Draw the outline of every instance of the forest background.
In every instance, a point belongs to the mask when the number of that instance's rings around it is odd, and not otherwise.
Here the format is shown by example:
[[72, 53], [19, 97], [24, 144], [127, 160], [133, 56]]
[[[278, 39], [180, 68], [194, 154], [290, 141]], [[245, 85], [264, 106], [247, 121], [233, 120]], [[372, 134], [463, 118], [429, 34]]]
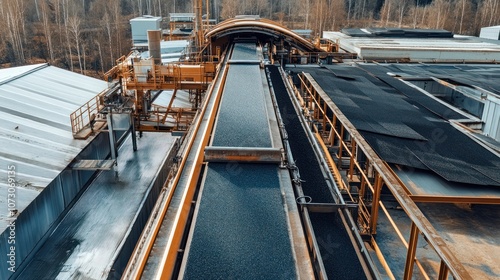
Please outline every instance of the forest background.
[[[192, 2], [179, 0], [0, 0], [0, 68], [21, 65], [46, 62], [62, 68], [92, 76], [99, 77], [113, 66], [116, 59], [130, 51], [131, 45], [130, 19], [142, 15], [151, 15], [163, 17], [163, 27], [167, 29], [169, 12], [193, 12]], [[220, 21], [241, 14], [251, 14], [272, 19], [293, 29], [312, 29], [315, 35], [321, 34], [323, 30], [338, 30], [348, 27], [395, 27], [444, 29], [460, 34], [478, 36], [481, 27], [500, 24], [500, 0], [210, 0], [211, 13]]]

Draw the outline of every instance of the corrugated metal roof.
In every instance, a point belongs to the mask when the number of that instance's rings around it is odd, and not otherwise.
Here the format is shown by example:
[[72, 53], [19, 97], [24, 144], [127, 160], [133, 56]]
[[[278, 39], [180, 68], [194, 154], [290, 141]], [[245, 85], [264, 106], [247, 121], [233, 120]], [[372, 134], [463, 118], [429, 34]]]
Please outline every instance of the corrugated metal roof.
[[[15, 166], [16, 173], [15, 178], [18, 185], [17, 209], [21, 211], [58, 175], [91, 140], [73, 140], [69, 115], [78, 108], [97, 94], [107, 88], [106, 82], [44, 64], [28, 66], [18, 67], [0, 70], [0, 178], [7, 178], [7, 167], [11, 165]], [[7, 202], [7, 180], [0, 180], [0, 207]]]
[[489, 62], [500, 61], [500, 43], [497, 41], [468, 36], [455, 35], [454, 38], [393, 38], [361, 37], [351, 37], [345, 34], [338, 32], [324, 31], [322, 37], [335, 41], [339, 41], [341, 48], [353, 53], [357, 53], [360, 58], [370, 60], [382, 60], [407, 59], [417, 62]]

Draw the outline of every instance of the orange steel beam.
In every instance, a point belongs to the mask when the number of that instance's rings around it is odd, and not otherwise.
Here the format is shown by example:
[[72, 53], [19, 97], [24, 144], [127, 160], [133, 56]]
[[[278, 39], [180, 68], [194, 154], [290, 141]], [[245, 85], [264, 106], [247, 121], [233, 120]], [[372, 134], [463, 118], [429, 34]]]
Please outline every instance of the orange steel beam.
[[370, 244], [371, 244], [375, 252], [378, 259], [385, 270], [389, 278], [389, 279], [394, 280], [396, 279], [393, 274], [387, 262], [380, 249], [375, 241], [373, 237], [370, 240]]
[[447, 280], [448, 278], [449, 271], [446, 265], [443, 261], [441, 261], [440, 266], [440, 268], [438, 276], [438, 280]]
[[405, 264], [405, 269], [403, 279], [406, 280], [411, 280], [412, 278], [413, 270], [414, 266], [414, 262], [416, 255], [416, 251], [418, 240], [418, 236], [419, 232], [418, 227], [414, 224], [416, 223], [412, 223], [410, 233], [410, 240], [409, 240], [407, 256]]
[[458, 196], [429, 195], [410, 195], [411, 199], [415, 202], [430, 203], [451, 203], [486, 204], [500, 204], [500, 197], [486, 197], [488, 196], [480, 197]]
[[376, 174], [375, 179], [374, 190], [372, 202], [370, 225], [369, 224], [371, 234], [374, 235], [376, 234], [377, 223], [378, 219], [379, 208], [381, 189], [382, 191], [383, 182], [379, 174]]
[[[384, 202], [380, 201], [380, 207], [383, 211], [388, 219], [389, 222], [393, 228], [400, 240], [402, 242], [406, 249], [410, 248], [409, 247], [408, 243], [403, 236], [401, 232], [394, 221], [391, 217], [387, 209], [383, 203]], [[422, 275], [426, 280], [430, 279], [425, 271], [423, 266], [417, 258], [415, 258], [416, 263]]]
[[[347, 189], [347, 187], [345, 184], [344, 180], [342, 180], [342, 177], [335, 163], [321, 137], [318, 133], [315, 133], [316, 138], [322, 149], [327, 161], [333, 172], [334, 178], [338, 180], [339, 186], [343, 189]], [[350, 200], [353, 200], [352, 196]]]
[[353, 180], [354, 172], [354, 164], [356, 160], [356, 141], [353, 139], [351, 139], [351, 147], [349, 171], [349, 179], [352, 180]]
[[318, 48], [312, 43], [297, 34], [286, 27], [276, 22], [266, 19], [261, 18], [257, 20], [251, 19], [229, 19], [220, 23], [213, 28], [204, 35], [208, 39], [219, 34], [229, 30], [247, 28], [268, 30], [271, 33], [283, 35], [299, 45], [303, 46], [304, 48], [314, 52], [324, 52], [319, 48]]
[[274, 148], [254, 147], [250, 148], [246, 147], [232, 147], [210, 146], [205, 148], [204, 153], [204, 162], [227, 162], [231, 161], [242, 162], [269, 163], [282, 163], [282, 150], [278, 148]]

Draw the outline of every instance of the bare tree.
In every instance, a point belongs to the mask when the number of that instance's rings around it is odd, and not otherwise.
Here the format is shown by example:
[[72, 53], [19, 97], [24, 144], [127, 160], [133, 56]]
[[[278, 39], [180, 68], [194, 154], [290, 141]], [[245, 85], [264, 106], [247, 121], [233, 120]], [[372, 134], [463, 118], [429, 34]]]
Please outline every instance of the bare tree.
[[495, 24], [496, 23], [500, 22], [499, 17], [499, 0], [483, 0], [481, 4], [480, 11], [482, 15], [482, 19], [483, 19], [481, 23], [482, 26], [491, 26]]
[[350, 24], [351, 16], [352, 5], [352, 3], [353, 5], [352, 0], [348, 0], [347, 15], [347, 22], [348, 26]]
[[398, 23], [398, 27], [401, 28], [402, 26], [403, 20], [406, 13], [406, 11], [408, 7], [408, 0], [400, 0], [396, 2], [397, 4], [398, 14], [399, 18]]
[[68, 19], [68, 25], [69, 31], [71, 34], [74, 41], [75, 47], [77, 54], [79, 64], [80, 72], [83, 72], [82, 61], [80, 46], [81, 37], [81, 31], [80, 27], [81, 21], [78, 17], [74, 16], [73, 16]]
[[20, 64], [23, 64], [25, 60], [24, 47], [24, 33], [25, 31], [24, 26], [24, 7], [22, 2], [16, 1], [7, 1], [2, 3], [2, 15], [7, 24], [7, 37], [14, 53], [16, 62]]
[[70, 40], [69, 13], [69, 8], [70, 10], [69, 4], [69, 0], [62, 0], [61, 5], [62, 3], [62, 19], [64, 26], [64, 31], [66, 42], [66, 46], [68, 51], [67, 55], [68, 57], [68, 61], [70, 68], [71, 71], [75, 70], [74, 69], [72, 51], [71, 40]]
[[450, 4], [447, 0], [438, 0], [433, 2], [432, 6], [433, 6], [432, 12], [434, 12], [434, 18], [436, 18], [436, 22], [435, 27], [437, 29], [444, 28], [448, 14], [449, 10]]
[[304, 29], [309, 29], [309, 22], [310, 6], [310, 0], [305, 0], [305, 22]]
[[346, 19], [345, 6], [345, 2], [342, 0], [332, 0], [331, 4], [329, 5], [330, 9], [328, 10], [327, 8], [327, 11], [330, 16], [330, 20], [331, 24], [330, 26], [331, 30], [336, 30], [340, 28], [341, 24], [345, 23]]
[[222, 0], [222, 5], [221, 3], [222, 8], [221, 13], [221, 17], [224, 19], [234, 18], [237, 14], [238, 10], [238, 4], [236, 1], [230, 0]]
[[385, 1], [383, 6], [381, 10], [381, 19], [382, 21], [385, 17], [385, 26], [388, 26], [391, 19], [392, 7], [392, 1]]
[[54, 50], [52, 44], [52, 36], [51, 19], [50, 10], [46, 1], [42, 1], [40, 2], [41, 18], [45, 37], [46, 37], [47, 50], [49, 55], [49, 62], [52, 63], [54, 62]]

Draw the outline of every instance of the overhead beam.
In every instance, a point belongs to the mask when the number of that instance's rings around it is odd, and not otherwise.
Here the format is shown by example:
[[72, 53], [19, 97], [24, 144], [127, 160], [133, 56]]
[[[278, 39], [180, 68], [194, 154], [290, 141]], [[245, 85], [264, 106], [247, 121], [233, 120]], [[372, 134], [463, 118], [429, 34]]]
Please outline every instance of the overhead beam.
[[258, 30], [267, 32], [271, 36], [275, 36], [279, 34], [287, 38], [287, 41], [294, 43], [294, 46], [303, 51], [314, 52], [323, 52], [323, 51], [307, 40], [289, 29], [273, 21], [266, 19], [252, 19], [245, 18], [241, 19], [230, 19], [222, 22], [205, 34], [205, 37], [208, 39], [213, 37], [216, 38], [223, 33], [234, 30]]
[[209, 162], [241, 162], [264, 163], [281, 163], [282, 159], [282, 153], [281, 149], [277, 148], [251, 147], [221, 147], [211, 146], [205, 148], [204, 155], [204, 161]]

